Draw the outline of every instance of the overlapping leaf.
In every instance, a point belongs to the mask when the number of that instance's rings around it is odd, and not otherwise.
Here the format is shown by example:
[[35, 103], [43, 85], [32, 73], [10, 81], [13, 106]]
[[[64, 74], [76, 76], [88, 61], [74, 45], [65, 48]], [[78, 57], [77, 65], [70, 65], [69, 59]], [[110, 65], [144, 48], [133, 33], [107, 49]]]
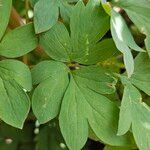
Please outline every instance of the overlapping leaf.
[[136, 57], [135, 62], [135, 70], [133, 75], [132, 75], [130, 79], [131, 83], [135, 85], [138, 88], [144, 92], [148, 95], [150, 95], [150, 60], [147, 54], [145, 53], [141, 54], [140, 54]]
[[2, 38], [3, 34], [4, 34], [8, 24], [9, 20], [9, 18], [11, 10], [12, 4], [12, 0], [1, 0], [0, 3], [0, 21], [1, 19], [0, 28], [0, 41]]
[[25, 25], [21, 27], [15, 29], [7, 33], [2, 40], [0, 44], [0, 55], [3, 56], [11, 58], [18, 57], [19, 57], [31, 51], [37, 47], [38, 41], [35, 34], [34, 30], [33, 25], [32, 23]]
[[35, 29], [36, 33], [39, 33], [44, 32], [48, 30], [57, 23], [59, 15], [59, 10], [60, 8], [60, 13], [62, 18], [63, 18], [65, 22], [68, 22], [70, 17], [70, 13], [72, 10], [72, 6], [67, 3], [69, 3], [79, 1], [77, 0], [72, 0], [74, 1], [66, 0], [40, 0], [36, 2], [35, 3], [34, 10], [35, 14], [34, 21]]
[[150, 121], [149, 117], [150, 113], [150, 108], [146, 104], [142, 102], [142, 97], [139, 91], [124, 77], [122, 77], [122, 81], [125, 87], [124, 92], [123, 98], [121, 106], [119, 123], [118, 134], [118, 135], [122, 135], [126, 133], [130, 128], [131, 127], [136, 142], [138, 146], [141, 150], [148, 150], [150, 146], [149, 144], [150, 142]]
[[145, 51], [143, 50], [138, 46], [136, 44], [124, 20], [121, 15], [113, 10], [111, 12], [112, 17], [111, 15], [111, 30], [112, 36], [118, 49], [119, 50], [123, 53], [124, 61], [126, 70], [127, 70], [128, 77], [129, 77], [133, 74], [134, 70], [134, 63], [132, 54], [130, 50], [130, 48], [135, 50], [138, 51]]
[[[107, 59], [112, 56], [116, 53], [116, 48], [112, 40], [110, 39], [105, 40], [101, 42], [98, 42], [104, 35], [108, 30], [109, 28], [109, 18], [107, 14], [105, 13], [100, 5], [99, 1], [95, 1], [91, 0], [85, 7], [84, 3], [80, 0], [75, 7], [71, 14], [71, 21], [70, 26], [71, 30], [71, 34], [69, 37], [69, 34], [66, 28], [62, 23], [58, 23], [47, 32], [42, 34], [40, 37], [40, 43], [49, 56], [56, 60], [66, 62], [72, 61], [77, 62], [83, 64], [94, 64], [100, 61], [106, 60]], [[73, 18], [78, 17], [75, 19]], [[81, 25], [83, 26], [78, 26]]]
[[[116, 2], [114, 0], [114, 5], [118, 6], [124, 9], [128, 15], [129, 17], [139, 29], [143, 33], [147, 35], [147, 44], [150, 45], [150, 43], [148, 39], [149, 39], [150, 33], [150, 25], [149, 27], [150, 22], [149, 18], [150, 10], [150, 1], [148, 0], [139, 0], [135, 2], [135, 0], [129, 0], [123, 1], [125, 0], [120, 0]], [[147, 48], [148, 52], [150, 51], [149, 47]]]
[[0, 118], [6, 123], [18, 128], [22, 128], [23, 126], [23, 124], [28, 114], [30, 107], [30, 101], [26, 93], [25, 94], [25, 90], [31, 90], [32, 86], [31, 83], [31, 75], [29, 70], [27, 66], [22, 63], [18, 61], [12, 60], [4, 60], [0, 62], [0, 95], [1, 99], [0, 104]]
[[52, 119], [58, 115], [62, 99], [65, 91], [68, 84], [69, 79], [68, 77], [68, 73], [67, 69], [65, 65], [61, 63], [52, 61], [44, 61], [40, 63], [32, 70], [33, 80], [33, 84], [39, 84], [36, 88], [33, 95], [32, 100], [32, 107], [33, 111], [37, 118], [40, 123], [44, 123], [47, 122]]
[[88, 121], [96, 136], [99, 138], [105, 143], [118, 146], [134, 144], [130, 140], [129, 135], [124, 136], [120, 136], [120, 137], [116, 135], [117, 131], [117, 123], [119, 111], [118, 107], [112, 102], [108, 98], [98, 93], [112, 93], [114, 90], [113, 86], [114, 80], [110, 77], [106, 75], [104, 70], [98, 67], [85, 67], [73, 72], [71, 78], [71, 80], [64, 96], [61, 108], [60, 117], [59, 115], [60, 126], [62, 133], [69, 148], [73, 150], [80, 150], [86, 142], [88, 134]]

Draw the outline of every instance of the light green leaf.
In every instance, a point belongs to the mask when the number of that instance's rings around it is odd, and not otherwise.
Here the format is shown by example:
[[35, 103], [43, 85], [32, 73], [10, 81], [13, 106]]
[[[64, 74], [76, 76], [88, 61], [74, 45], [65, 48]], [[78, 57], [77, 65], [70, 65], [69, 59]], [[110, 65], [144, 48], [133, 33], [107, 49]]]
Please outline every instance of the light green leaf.
[[129, 77], [133, 74], [134, 68], [134, 63], [132, 54], [129, 48], [131, 48], [137, 51], [145, 51], [139, 47], [140, 46], [137, 46], [124, 20], [121, 15], [113, 10], [112, 9], [111, 24], [111, 30], [112, 36], [118, 49], [119, 50], [123, 53], [125, 66], [127, 71], [128, 77]]
[[52, 29], [45, 33], [43, 33], [40, 37], [40, 43], [41, 45], [49, 56], [56, 60], [65, 61], [63, 62], [70, 61], [69, 55], [71, 51], [71, 43], [70, 39], [69, 34], [65, 26], [61, 23], [57, 23], [56, 25], [51, 28]]
[[87, 120], [84, 116], [84, 112], [83, 111], [81, 112], [82, 109], [85, 108], [84, 102], [84, 98], [82, 94], [78, 88], [74, 80], [73, 81], [72, 77], [68, 87], [63, 99], [61, 110], [59, 118], [59, 122], [61, 131], [68, 147], [72, 150], [80, 150], [85, 144], [88, 137], [88, 125]]
[[31, 74], [29, 69], [26, 65], [19, 61], [15, 60], [2, 60], [4, 61], [0, 61], [0, 77], [4, 79], [5, 80], [14, 80], [24, 89], [28, 91], [30, 91], [32, 89], [32, 85]]
[[88, 88], [95, 91], [96, 92], [102, 94], [111, 94], [115, 92], [115, 86], [116, 82], [112, 76], [111, 78], [111, 75], [109, 71], [99, 66], [85, 66], [87, 67], [82, 67], [78, 70], [73, 71], [73, 74], [77, 84], [79, 84], [85, 87], [86, 88]]
[[150, 110], [149, 106], [145, 105], [147, 104], [142, 103], [141, 105], [138, 105], [132, 109], [136, 109], [133, 111], [135, 111], [133, 115], [134, 115], [133, 118], [134, 116], [133, 120], [134, 118], [132, 125], [132, 129], [134, 134], [135, 140], [140, 150], [149, 150], [150, 148], [150, 116], [149, 118], [150, 114]]
[[135, 60], [135, 70], [133, 75], [132, 75], [130, 80], [132, 83], [133, 84], [138, 88], [143, 91], [147, 94], [150, 95], [150, 61], [149, 57], [146, 53], [142, 53], [138, 55]]
[[118, 135], [122, 135], [124, 134], [130, 129], [132, 121], [132, 117], [131, 113], [132, 115], [133, 104], [131, 104], [135, 102], [134, 101], [138, 103], [139, 102], [141, 101], [141, 96], [138, 90], [133, 86], [128, 83], [125, 83], [129, 85], [125, 86], [123, 97], [121, 105], [120, 114], [119, 124], [118, 131]]
[[1, 99], [0, 104], [0, 118], [5, 122], [10, 125], [14, 127], [20, 128], [20, 130], [23, 126], [23, 124], [28, 114], [30, 107], [30, 101], [28, 97], [21, 87], [16, 81], [12, 79], [13, 80], [3, 80], [0, 76], [0, 95]]
[[73, 10], [71, 14], [70, 20], [71, 36], [72, 45], [73, 49], [72, 56], [74, 60], [81, 63], [86, 63], [83, 61], [85, 61], [84, 57], [87, 55], [88, 55], [90, 48], [100, 40], [108, 30], [109, 28], [109, 17], [104, 11], [98, 0], [94, 1], [95, 0], [90, 0], [86, 6], [85, 6], [83, 2], [81, 1], [78, 2]]
[[[72, 73], [70, 83], [64, 96], [61, 108], [59, 119], [61, 131], [67, 144], [70, 149], [75, 150], [79, 150], [82, 148], [86, 141], [88, 133], [87, 129], [88, 121], [92, 129], [97, 137], [105, 143], [116, 146], [128, 145], [132, 145], [133, 143], [128, 134], [124, 136], [117, 136], [117, 131], [118, 123], [117, 125], [119, 110], [117, 106], [107, 98], [99, 93], [111, 93], [114, 89], [112, 90], [107, 84], [113, 83], [114, 81], [112, 78], [106, 75], [104, 70], [98, 69], [98, 67], [89, 67], [85, 67], [73, 72]], [[81, 110], [84, 108], [84, 111]], [[103, 76], [102, 74], [103, 71]]]
[[59, 1], [57, 0], [39, 0], [35, 5], [34, 10], [35, 14], [34, 19], [34, 24], [36, 33], [40, 33], [48, 30], [54, 25], [55, 25], [58, 19], [59, 11], [58, 7]]
[[123, 83], [125, 87], [124, 92], [124, 94], [121, 106], [119, 123], [118, 132], [119, 136], [123, 134], [129, 130], [130, 125], [136, 142], [139, 149], [144, 150], [148, 150], [150, 147], [150, 125], [150, 117], [149, 119], [150, 112], [150, 108], [146, 104], [142, 102], [142, 97], [140, 93], [129, 81], [126, 77], [121, 77]]
[[9, 20], [9, 18], [12, 6], [12, 0], [1, 0], [0, 3], [0, 21], [1, 19], [0, 28], [0, 41], [2, 38], [3, 34], [4, 34], [8, 24]]
[[[105, 40], [99, 43], [98, 44], [99, 41], [109, 29], [109, 16], [105, 13], [103, 9], [100, 5], [100, 2], [96, 0], [96, 1], [91, 0], [85, 7], [84, 3], [80, 0], [75, 6], [71, 12], [70, 18], [71, 20], [70, 26], [71, 32], [71, 37], [68, 35], [70, 35], [66, 28], [62, 23], [58, 23], [48, 31], [47, 32], [42, 34], [40, 38], [40, 43], [48, 55], [54, 59], [59, 61], [68, 62], [73, 61], [71, 62], [76, 62], [89, 65], [90, 64], [94, 64], [98, 62], [103, 61], [109, 58], [113, 55], [114, 55], [116, 51], [116, 47], [111, 39]], [[104, 56], [104, 51], [107, 51], [107, 55], [105, 54]], [[79, 27], [80, 24], [82, 24], [82, 27]], [[77, 16], [79, 16], [75, 19], [73, 19]]]
[[8, 32], [4, 37], [1, 43], [0, 44], [0, 55], [11, 58], [18, 57], [19, 57], [31, 51], [37, 47], [38, 43], [38, 41], [34, 32], [33, 24], [31, 23], [17, 28], [12, 31]]
[[[143, 49], [138, 46], [135, 42], [133, 37], [125, 21], [120, 14], [113, 10], [112, 11], [111, 25], [112, 27], [113, 33], [116, 32], [116, 33], [118, 40], [119, 41], [123, 43], [132, 49], [136, 51], [144, 51]], [[115, 28], [115, 31], [114, 30]], [[119, 48], [119, 45], [118, 46]]]
[[150, 25], [149, 27], [150, 22], [149, 18], [150, 10], [150, 1], [148, 0], [139, 0], [135, 2], [135, 0], [120, 0], [113, 4], [115, 4], [115, 5], [120, 7], [124, 9], [128, 15], [130, 19], [134, 22], [137, 27], [147, 35], [150, 33]]
[[[37, 65], [32, 71], [33, 79], [33, 83], [35, 84], [40, 83], [35, 89], [33, 94], [32, 101], [32, 107], [33, 111], [39, 122], [41, 124], [45, 123], [54, 118], [58, 115], [62, 98], [63, 98], [63, 96], [68, 84], [68, 71], [65, 65], [61, 63], [52, 61], [44, 61]], [[37, 78], [36, 76], [37, 74]], [[38, 78], [39, 76], [39, 80]]]

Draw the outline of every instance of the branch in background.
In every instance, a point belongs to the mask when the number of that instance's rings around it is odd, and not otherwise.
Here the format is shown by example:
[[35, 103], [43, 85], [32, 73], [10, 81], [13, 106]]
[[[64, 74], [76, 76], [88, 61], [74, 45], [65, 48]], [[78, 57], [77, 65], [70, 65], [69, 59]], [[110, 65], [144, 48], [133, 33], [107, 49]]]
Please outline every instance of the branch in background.
[[23, 20], [14, 7], [12, 7], [11, 16], [10, 14], [9, 28], [12, 29], [13, 29], [20, 26], [24, 24]]

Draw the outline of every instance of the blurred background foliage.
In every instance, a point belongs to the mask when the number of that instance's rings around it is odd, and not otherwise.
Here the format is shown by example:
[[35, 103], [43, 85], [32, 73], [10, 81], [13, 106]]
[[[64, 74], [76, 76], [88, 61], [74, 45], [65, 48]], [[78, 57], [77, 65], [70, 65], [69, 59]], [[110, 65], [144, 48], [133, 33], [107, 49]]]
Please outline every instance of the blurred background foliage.
[[[35, 118], [32, 114], [30, 114], [24, 126], [23, 130], [19, 130], [9, 126], [2, 122], [1, 121], [0, 128], [0, 150], [68, 150], [65, 144], [59, 129], [58, 125], [57, 120], [54, 120], [46, 124], [39, 127], [38, 123]], [[33, 20], [33, 8], [34, 4], [39, 0], [13, 0], [13, 6], [16, 10], [23, 20], [25, 22], [26, 22], [27, 18], [29, 22]], [[24, 57], [18, 59], [23, 59], [23, 61], [31, 67], [43, 60], [49, 59], [42, 49], [39, 47], [34, 51], [28, 54]], [[104, 147], [104, 150], [128, 150], [128, 148], [119, 148], [107, 146], [104, 146], [104, 144], [97, 140], [95, 136], [91, 130], [89, 136], [93, 139], [89, 139], [86, 144], [83, 150], [102, 150]], [[125, 71], [122, 59], [122, 55], [118, 55], [117, 57], [115, 56], [108, 60], [100, 64], [107, 68], [111, 69], [113, 71], [118, 73], [122, 73]], [[140, 33], [137, 28], [131, 21], [123, 10], [121, 10], [121, 14], [125, 19], [132, 33], [137, 44], [142, 47], [144, 46], [144, 40], [145, 36]], [[109, 96], [113, 100], [117, 102], [118, 104], [122, 96], [123, 87], [118, 82], [117, 86], [119, 90], [114, 94]], [[149, 97], [147, 96], [143, 93], [143, 98], [146, 103], [150, 105]], [[109, 31], [104, 38], [112, 37]], [[77, 0], [68, 0], [69, 3], [73, 3]], [[138, 54], [135, 52], [133, 52], [134, 56]]]

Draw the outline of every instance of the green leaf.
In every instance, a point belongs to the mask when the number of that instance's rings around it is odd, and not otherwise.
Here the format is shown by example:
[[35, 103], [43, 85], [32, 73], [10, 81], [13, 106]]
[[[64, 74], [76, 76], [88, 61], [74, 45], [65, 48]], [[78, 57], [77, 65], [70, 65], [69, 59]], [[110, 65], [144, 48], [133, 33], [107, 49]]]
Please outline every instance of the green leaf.
[[[142, 102], [142, 97], [140, 93], [129, 81], [126, 77], [121, 77], [123, 85], [125, 86], [123, 98], [121, 106], [119, 123], [118, 132], [119, 135], [121, 135], [127, 132], [131, 126], [134, 137], [138, 147], [142, 150], [148, 150], [150, 147], [150, 125], [150, 121], [149, 117], [150, 113], [150, 108], [146, 104]], [[131, 125], [132, 123], [132, 127]]]
[[37, 47], [38, 43], [38, 41], [34, 32], [33, 24], [31, 23], [17, 28], [12, 31], [8, 32], [4, 37], [1, 43], [0, 44], [0, 55], [11, 58], [18, 57], [19, 57], [31, 51]]
[[122, 52], [124, 57], [124, 61], [128, 76], [129, 77], [133, 74], [134, 68], [134, 63], [132, 54], [129, 48], [131, 48], [137, 51], [145, 51], [138, 46], [136, 44], [124, 20], [121, 15], [113, 10], [112, 9], [111, 24], [111, 30], [112, 36], [118, 49], [118, 50]]
[[87, 140], [88, 136], [88, 124], [87, 120], [84, 116], [85, 111], [80, 112], [84, 107], [85, 109], [84, 98], [82, 94], [78, 88], [73, 78], [72, 80], [72, 77], [68, 87], [63, 99], [61, 110], [59, 118], [59, 122], [61, 130], [62, 133], [68, 147], [72, 150], [80, 150], [85, 144]]
[[85, 63], [85, 58], [83, 58], [87, 55], [89, 55], [89, 51], [91, 50], [91, 47], [99, 41], [109, 29], [109, 17], [104, 11], [102, 7], [101, 5], [100, 7], [100, 2], [96, 0], [96, 1], [90, 0], [86, 6], [84, 5], [83, 1], [79, 1], [76, 5], [71, 14], [70, 21], [71, 34], [71, 38], [73, 50], [72, 58], [76, 61], [80, 63]]
[[[118, 125], [117, 125], [119, 110], [117, 106], [107, 98], [99, 93], [111, 93], [115, 90], [112, 87], [108, 86], [111, 81], [112, 85], [115, 81], [110, 77], [104, 74], [107, 72], [105, 72], [97, 67], [92, 67], [85, 69], [86, 67], [73, 72], [72, 73], [70, 82], [65, 94], [63, 100], [60, 113], [59, 120], [61, 131], [67, 144], [70, 149], [75, 150], [80, 150], [86, 142], [88, 134], [88, 122], [97, 137], [105, 143], [116, 146], [128, 145], [132, 145], [133, 143], [128, 134], [124, 136], [117, 136], [117, 129]], [[81, 110], [84, 108], [84, 111]], [[103, 76], [102, 74], [103, 71]]]
[[43, 33], [40, 37], [40, 44], [44, 49], [49, 56], [56, 60], [62, 61], [65, 62], [70, 61], [69, 54], [71, 51], [71, 43], [70, 39], [69, 34], [66, 28], [62, 23], [59, 23], [57, 24], [51, 28], [52, 29], [45, 33]]
[[135, 70], [133, 75], [132, 75], [130, 80], [132, 83], [133, 84], [138, 88], [143, 91], [147, 94], [150, 95], [150, 61], [149, 57], [146, 53], [142, 53], [138, 55], [135, 60]]
[[134, 23], [137, 27], [147, 35], [150, 33], [150, 25], [149, 27], [150, 22], [149, 18], [150, 10], [150, 1], [148, 0], [139, 0], [135, 2], [135, 0], [129, 0], [123, 1], [125, 0], [121, 0], [114, 3], [115, 5], [120, 7], [124, 9], [128, 15], [129, 17]]
[[96, 92], [102, 94], [111, 94], [115, 92], [115, 86], [116, 82], [112, 76], [111, 78], [111, 75], [109, 71], [105, 69], [104, 69], [100, 66], [85, 66], [87, 67], [82, 67], [78, 70], [73, 71], [73, 74], [77, 84], [79, 84], [85, 87], [86, 88], [88, 88], [95, 91]]
[[30, 107], [30, 101], [27, 95], [26, 94], [17, 82], [13, 80], [3, 80], [0, 76], [0, 95], [1, 99], [0, 104], [0, 118], [5, 122], [8, 124], [21, 129], [23, 126], [23, 124], [28, 114]]
[[[29, 70], [26, 65], [18, 61], [8, 60], [4, 60], [0, 62], [0, 95], [1, 99], [0, 104], [0, 118], [5, 122], [8, 124], [18, 128], [22, 128], [23, 126], [23, 124], [28, 114], [30, 107], [30, 101], [27, 95], [23, 89], [27, 90], [31, 90], [31, 76]], [[16, 68], [16, 72], [15, 70]]]
[[0, 61], [0, 77], [1, 77], [5, 80], [12, 80], [12, 79], [16, 81], [22, 88], [28, 91], [30, 91], [32, 88], [32, 83], [30, 71], [28, 67], [26, 65], [19, 61], [15, 60], [2, 60], [4, 61]]
[[[110, 39], [99, 42], [99, 41], [109, 29], [109, 16], [105, 13], [103, 9], [100, 5], [100, 2], [96, 0], [96, 1], [91, 0], [85, 7], [84, 3], [80, 0], [76, 5], [71, 12], [70, 18], [71, 20], [70, 26], [71, 30], [71, 36], [69, 33], [66, 28], [62, 23], [58, 23], [54, 26], [48, 31], [40, 36], [40, 43], [48, 55], [54, 59], [58, 61], [67, 62], [74, 61], [72, 62], [77, 62], [83, 64], [94, 64], [107, 59], [113, 56], [116, 52], [116, 48], [112, 40]], [[103, 53], [105, 52], [103, 51], [107, 51], [107, 55]], [[80, 24], [82, 24], [82, 27], [79, 27]], [[79, 16], [75, 19], [73, 19], [77, 16]]]
[[87, 64], [85, 65], [95, 64], [99, 62], [101, 62], [113, 57], [119, 53], [112, 39], [104, 39], [106, 40], [101, 40], [103, 41], [99, 42], [96, 44], [90, 47], [90, 49], [88, 53], [89, 54], [85, 56], [84, 59], [83, 63]]
[[44, 61], [37, 65], [32, 71], [33, 79], [33, 83], [40, 83], [35, 89], [33, 94], [32, 101], [32, 107], [33, 111], [39, 122], [41, 124], [45, 123], [54, 118], [58, 115], [62, 98], [63, 98], [63, 96], [68, 84], [68, 71], [65, 65], [61, 63], [52, 61]]
[[2, 22], [0, 24], [0, 41], [2, 38], [3, 34], [4, 34], [8, 24], [9, 20], [9, 18], [12, 6], [12, 0], [1, 0], [0, 3], [0, 19]]
[[141, 105], [137, 105], [134, 109], [135, 109], [134, 115], [135, 113], [134, 119], [132, 123], [132, 129], [134, 134], [135, 140], [139, 148], [139, 149], [144, 150], [149, 150], [150, 148], [150, 117], [149, 119], [150, 113], [150, 107], [143, 103]]
[[35, 5], [34, 10], [35, 14], [34, 19], [34, 24], [36, 33], [40, 33], [48, 30], [55, 24], [56, 24], [56, 23], [58, 19], [59, 11], [58, 7], [59, 1], [57, 0], [39, 0]]

